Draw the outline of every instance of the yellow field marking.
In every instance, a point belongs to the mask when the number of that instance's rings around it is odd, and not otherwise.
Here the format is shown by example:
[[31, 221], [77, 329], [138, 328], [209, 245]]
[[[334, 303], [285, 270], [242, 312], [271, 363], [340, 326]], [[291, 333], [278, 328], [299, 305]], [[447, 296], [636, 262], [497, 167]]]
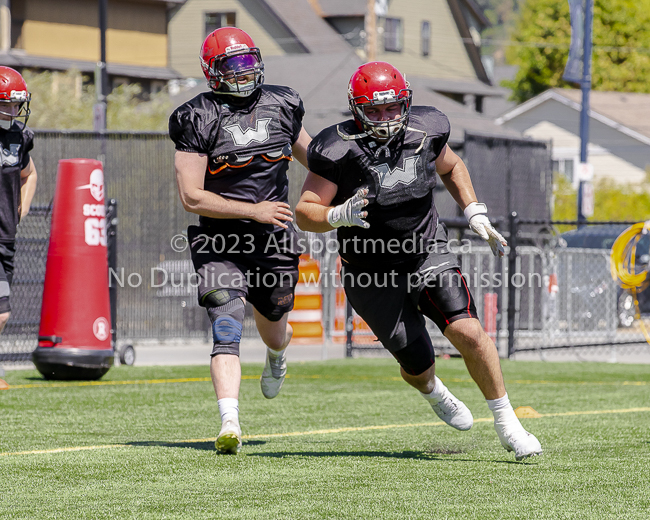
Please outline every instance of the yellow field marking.
[[[424, 427], [429, 426], [441, 426], [447, 424], [441, 421], [436, 422], [418, 423], [396, 425], [398, 424], [358, 427], [349, 427], [332, 429], [298, 432], [294, 432], [270, 434], [261, 434], [245, 436], [242, 436], [243, 439], [276, 438], [281, 437], [289, 437], [326, 434], [350, 432], [393, 429], [404, 428]], [[493, 421], [492, 418], [481, 418], [477, 419], [474, 419], [474, 423], [481, 422]]]
[[[436, 422], [382, 425], [359, 427], [352, 427], [294, 432], [247, 435], [242, 436], [243, 440], [305, 436], [365, 431], [410, 428], [437, 426], [446, 425], [441, 421]], [[146, 442], [141, 443], [84, 446], [15, 452], [8, 452], [0, 453], [1, 456], [48, 454], [89, 450], [140, 447], [147, 446]], [[581, 411], [540, 414], [536, 412], [537, 416], [527, 418], [536, 418], [568, 416], [650, 412], [650, 406], [649, 407], [635, 408], [612, 410]], [[151, 444], [155, 446], [170, 444], [187, 444], [201, 442], [215, 442], [217, 437], [198, 439], [191, 439], [175, 441], [162, 441]], [[473, 423], [486, 422], [492, 422], [494, 418], [476, 418]]]
[[115, 448], [125, 447], [127, 445], [119, 444], [115, 444], [113, 445], [80, 446], [76, 447], [60, 448], [45, 450], [34, 450], [30, 451], [16, 452], [0, 453], [0, 456], [15, 455], [51, 454], [54, 453], [67, 452], [71, 452], [89, 450], [95, 450]]
[[211, 381], [211, 377], [204, 377], [202, 378], [188, 378], [166, 379], [138, 380], [112, 381], [93, 381], [71, 382], [44, 383], [17, 385], [10, 385], [9, 389], [45, 388], [85, 387], [86, 386], [104, 386], [127, 385], [159, 384], [172, 383], [202, 382]]
[[[42, 383], [15, 385], [10, 385], [6, 388], [0, 388], [8, 390], [42, 388], [56, 388], [102, 386], [133, 385], [202, 382], [211, 382], [211, 377], [202, 377], [200, 378], [184, 378], [116, 381], [86, 381]], [[650, 381], [613, 381], [609, 382], [567, 381], [523, 380], [505, 380], [509, 384], [536, 385], [598, 385], [621, 386], [650, 386]], [[349, 376], [298, 375], [287, 374], [286, 379], [358, 380], [385, 381], [402, 381], [401, 377]], [[443, 382], [450, 383], [474, 383], [471, 378], [442, 378]], [[241, 380], [258, 380], [260, 375], [242, 375]]]
[[517, 417], [520, 418], [540, 418], [541, 414], [529, 406], [520, 406], [514, 410]]

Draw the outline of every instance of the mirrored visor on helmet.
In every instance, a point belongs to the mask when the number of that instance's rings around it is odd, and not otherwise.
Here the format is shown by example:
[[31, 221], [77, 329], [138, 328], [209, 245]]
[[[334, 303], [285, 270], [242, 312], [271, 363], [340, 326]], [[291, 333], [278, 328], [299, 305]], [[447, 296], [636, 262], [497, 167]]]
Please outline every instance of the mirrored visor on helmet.
[[243, 54], [225, 58], [216, 63], [217, 72], [224, 76], [227, 76], [244, 72], [250, 72], [259, 66], [259, 61], [254, 54]]

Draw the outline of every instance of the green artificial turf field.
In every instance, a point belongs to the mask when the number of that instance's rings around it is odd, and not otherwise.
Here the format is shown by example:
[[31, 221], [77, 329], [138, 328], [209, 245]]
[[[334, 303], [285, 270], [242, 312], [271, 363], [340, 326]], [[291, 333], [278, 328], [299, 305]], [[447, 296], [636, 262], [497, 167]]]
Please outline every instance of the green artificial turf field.
[[472, 410], [476, 422], [469, 432], [459, 432], [441, 423], [418, 393], [399, 378], [396, 362], [386, 358], [289, 364], [289, 376], [280, 395], [272, 401], [264, 399], [259, 388], [260, 364], [244, 365], [239, 414], [245, 439], [240, 455], [218, 455], [213, 446], [221, 422], [207, 367], [116, 367], [97, 383], [47, 382], [35, 371], [9, 371], [5, 377], [11, 388], [0, 392], [0, 515], [1, 519], [206, 518], [243, 519], [575, 519], [650, 519], [650, 366], [583, 363], [502, 362], [512, 405], [529, 406], [541, 416], [521, 419], [524, 426], [541, 440], [545, 454], [520, 463], [498, 443], [487, 406], [460, 359], [437, 360], [438, 375]]

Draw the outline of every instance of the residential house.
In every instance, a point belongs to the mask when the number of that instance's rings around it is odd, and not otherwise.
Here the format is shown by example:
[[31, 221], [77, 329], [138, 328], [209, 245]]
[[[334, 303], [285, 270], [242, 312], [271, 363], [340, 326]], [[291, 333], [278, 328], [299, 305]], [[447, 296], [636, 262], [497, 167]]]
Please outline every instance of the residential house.
[[303, 0], [189, 0], [173, 12], [169, 24], [169, 32], [171, 44], [170, 59], [171, 66], [187, 77], [202, 78], [203, 74], [199, 63], [199, 51], [206, 36], [215, 29], [227, 26], [235, 26], [247, 32], [263, 52], [264, 59], [274, 56], [289, 56], [305, 54], [333, 54], [342, 53], [353, 54], [353, 50], [329, 26], [313, 9], [310, 2]]
[[[593, 164], [594, 180], [609, 179], [615, 182], [638, 184], [646, 181], [650, 165], [650, 94], [592, 91], [590, 97], [588, 163]], [[579, 180], [577, 172], [580, 159], [580, 133], [581, 91], [576, 89], [550, 89], [506, 112], [495, 121], [499, 126], [520, 132], [536, 140], [550, 140], [553, 144], [554, 170], [564, 173], [576, 186]]]
[[[459, 102], [470, 105], [478, 112], [483, 112], [484, 98], [504, 96], [505, 90], [491, 86], [490, 68], [483, 63], [480, 52], [480, 32], [490, 24], [474, 0], [393, 0], [387, 3], [386, 15], [377, 18], [377, 32], [376, 59], [390, 62], [407, 75], [428, 78], [427, 87]], [[312, 0], [321, 15], [352, 45], [361, 51], [365, 49], [364, 18], [368, 2], [364, 0]]]
[[[64, 71], [73, 68], [92, 76], [100, 57], [99, 0], [0, 0], [0, 64], [21, 69]], [[170, 10], [183, 4], [186, 0], [107, 0], [106, 59], [109, 82], [112, 87], [127, 82], [139, 82], [145, 91], [154, 92], [164, 87], [169, 80], [182, 77], [169, 66], [167, 22]]]
[[[171, 67], [188, 77], [199, 78], [199, 85], [174, 97], [177, 105], [206, 89], [199, 61], [199, 51], [205, 36], [218, 27], [235, 25], [249, 33], [262, 52], [265, 64], [265, 80], [269, 83], [290, 85], [301, 94], [306, 107], [305, 128], [312, 134], [349, 116], [347, 105], [347, 83], [354, 70], [365, 62], [363, 22], [367, 0], [189, 0], [173, 11], [169, 24]], [[481, 115], [482, 100], [487, 96], [504, 97], [505, 90], [491, 86], [488, 75], [480, 59], [479, 50], [480, 37], [478, 31], [488, 23], [473, 0], [392, 0], [389, 4], [386, 16], [378, 20], [380, 34], [376, 59], [390, 62], [404, 72], [414, 91], [414, 103], [437, 106], [448, 115], [452, 123], [451, 142], [457, 147], [462, 145], [465, 131], [514, 136], [519, 136], [519, 132], [495, 126], [492, 119]]]

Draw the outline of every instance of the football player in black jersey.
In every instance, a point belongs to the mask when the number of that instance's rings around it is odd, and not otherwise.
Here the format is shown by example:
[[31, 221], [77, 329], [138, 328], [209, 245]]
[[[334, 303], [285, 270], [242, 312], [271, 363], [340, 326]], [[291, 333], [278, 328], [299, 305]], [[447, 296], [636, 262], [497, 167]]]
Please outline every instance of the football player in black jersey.
[[1, 154], [0, 173], [0, 334], [4, 328], [10, 316], [10, 288], [14, 270], [15, 238], [19, 221], [28, 213], [36, 187], [37, 175], [33, 161], [28, 153], [33, 147], [33, 133], [26, 125], [30, 112], [29, 108], [31, 97], [26, 84], [20, 73], [10, 67], [0, 66], [0, 150]]
[[463, 210], [471, 228], [489, 243], [495, 255], [503, 256], [505, 240], [490, 224], [485, 205], [478, 203], [466, 166], [447, 144], [450, 128], [448, 118], [434, 107], [411, 106], [412, 93], [400, 72], [388, 63], [372, 62], [361, 66], [351, 78], [348, 93], [349, 103], [354, 119], [325, 129], [315, 137], [308, 147], [309, 172], [296, 212], [298, 225], [304, 230], [322, 233], [336, 228], [342, 262], [341, 278], [349, 301], [399, 363], [403, 379], [419, 391], [442, 420], [459, 430], [469, 430], [474, 419], [468, 408], [450, 392], [435, 374], [434, 350], [425, 325], [424, 315], [431, 318], [462, 355], [470, 373], [484, 395], [495, 418], [495, 427], [502, 445], [519, 460], [542, 452], [539, 441], [522, 427], [509, 401], [503, 381], [497, 349], [478, 321], [474, 300], [461, 273], [455, 255], [448, 250], [446, 229], [439, 222], [432, 193], [438, 176]]
[[264, 68], [260, 52], [248, 34], [234, 27], [216, 29], [204, 41], [201, 52], [201, 64], [211, 91], [197, 96], [174, 111], [169, 122], [170, 135], [176, 146], [175, 164], [178, 189], [185, 210], [199, 215], [199, 225], [188, 227], [188, 237], [194, 266], [199, 277], [199, 303], [206, 308], [212, 323], [213, 343], [211, 373], [223, 424], [215, 446], [223, 453], [235, 453], [241, 448], [241, 432], [238, 415], [238, 399], [241, 374], [239, 354], [246, 300], [252, 303], [258, 330], [267, 347], [266, 364], [260, 381], [263, 394], [269, 399], [278, 395], [286, 373], [285, 350], [292, 336], [292, 329], [287, 320], [289, 311], [293, 308], [294, 292], [298, 277], [299, 254], [296, 250], [295, 230], [288, 200], [288, 162], [296, 158], [307, 167], [306, 150], [311, 138], [302, 127], [303, 105], [298, 93], [288, 87], [262, 84]]

